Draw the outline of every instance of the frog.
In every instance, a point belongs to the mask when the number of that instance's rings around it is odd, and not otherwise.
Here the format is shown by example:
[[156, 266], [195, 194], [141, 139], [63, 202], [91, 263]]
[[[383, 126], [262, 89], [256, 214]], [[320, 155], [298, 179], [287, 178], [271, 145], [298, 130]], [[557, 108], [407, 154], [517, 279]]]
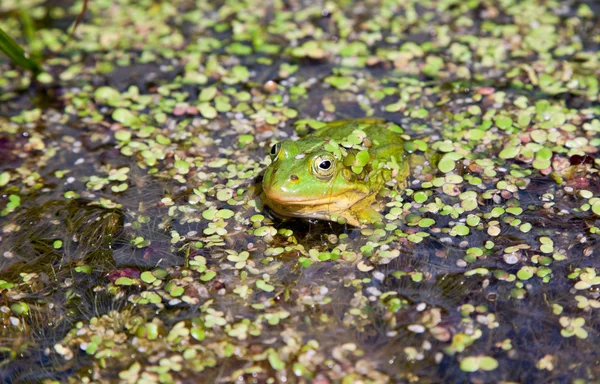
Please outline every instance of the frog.
[[400, 192], [405, 189], [410, 167], [402, 130], [397, 124], [382, 119], [365, 119], [339, 120], [330, 122], [300, 140], [286, 140], [273, 144], [270, 149], [271, 163], [266, 167], [262, 182], [262, 202], [278, 217], [326, 220], [349, 224], [355, 227], [364, 227], [382, 220], [382, 216], [380, 212], [383, 205], [377, 197], [386, 187]]

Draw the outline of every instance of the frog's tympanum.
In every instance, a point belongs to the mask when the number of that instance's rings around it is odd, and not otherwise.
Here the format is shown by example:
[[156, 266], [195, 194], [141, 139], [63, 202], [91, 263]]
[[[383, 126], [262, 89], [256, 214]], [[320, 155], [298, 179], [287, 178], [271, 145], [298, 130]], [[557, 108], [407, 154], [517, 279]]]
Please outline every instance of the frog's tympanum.
[[266, 169], [263, 180], [263, 201], [278, 216], [343, 221], [355, 226], [360, 226], [380, 220], [376, 195], [386, 186], [399, 189], [404, 188], [409, 170], [408, 159], [400, 133], [401, 129], [393, 123], [378, 119], [334, 121], [304, 138], [298, 141], [286, 140], [272, 146], [270, 153], [272, 162]]

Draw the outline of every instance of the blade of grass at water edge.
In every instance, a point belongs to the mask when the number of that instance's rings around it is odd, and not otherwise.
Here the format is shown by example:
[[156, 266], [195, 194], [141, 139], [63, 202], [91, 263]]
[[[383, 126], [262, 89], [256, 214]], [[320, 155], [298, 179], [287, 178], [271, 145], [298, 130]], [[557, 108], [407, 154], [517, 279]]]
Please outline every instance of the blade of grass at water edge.
[[16, 64], [31, 71], [32, 72], [38, 74], [41, 70], [41, 69], [38, 63], [27, 57], [25, 52], [22, 47], [0, 28], [0, 51], [4, 53]]

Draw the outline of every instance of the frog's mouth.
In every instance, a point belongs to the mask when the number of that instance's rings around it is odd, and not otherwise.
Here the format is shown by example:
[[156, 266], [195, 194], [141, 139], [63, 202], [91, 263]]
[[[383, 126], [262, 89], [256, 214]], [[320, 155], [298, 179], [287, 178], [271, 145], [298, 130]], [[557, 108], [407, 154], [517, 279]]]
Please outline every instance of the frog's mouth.
[[336, 200], [340, 199], [345, 200], [343, 196], [346, 194], [335, 195], [333, 196], [326, 196], [321, 198], [315, 199], [305, 199], [295, 198], [291, 196], [278, 194], [271, 189], [267, 188], [264, 191], [267, 197], [271, 200], [277, 203], [291, 205], [318, 205], [333, 204]]
[[264, 192], [270, 200], [278, 204], [301, 206], [329, 206], [332, 208], [344, 209], [359, 201], [365, 197], [363, 194], [357, 193], [346, 192], [334, 195], [327, 195], [321, 198], [307, 199], [299, 198], [288, 195], [278, 193], [271, 188], [263, 188]]
[[[269, 196], [270, 199], [275, 202], [280, 204], [293, 205], [311, 206], [332, 205], [339, 205], [339, 200], [334, 196], [320, 199], [304, 200], [297, 200], [279, 199]], [[349, 205], [348, 203], [343, 205]]]

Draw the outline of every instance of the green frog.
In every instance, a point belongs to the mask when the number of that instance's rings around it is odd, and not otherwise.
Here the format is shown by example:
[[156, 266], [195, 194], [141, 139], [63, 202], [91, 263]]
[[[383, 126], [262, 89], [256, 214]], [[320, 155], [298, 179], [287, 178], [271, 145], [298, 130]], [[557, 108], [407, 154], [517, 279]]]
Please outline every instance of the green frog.
[[262, 183], [264, 204], [270, 207], [277, 216], [327, 220], [335, 221], [361, 227], [381, 220], [382, 216], [378, 211], [381, 207], [381, 203], [377, 204], [376, 195], [386, 186], [398, 189], [404, 189], [409, 171], [408, 155], [401, 134], [402, 130], [396, 124], [380, 119], [360, 119], [356, 120], [343, 120], [331, 122], [299, 141], [286, 140], [271, 146], [270, 153], [272, 162], [266, 169]]

